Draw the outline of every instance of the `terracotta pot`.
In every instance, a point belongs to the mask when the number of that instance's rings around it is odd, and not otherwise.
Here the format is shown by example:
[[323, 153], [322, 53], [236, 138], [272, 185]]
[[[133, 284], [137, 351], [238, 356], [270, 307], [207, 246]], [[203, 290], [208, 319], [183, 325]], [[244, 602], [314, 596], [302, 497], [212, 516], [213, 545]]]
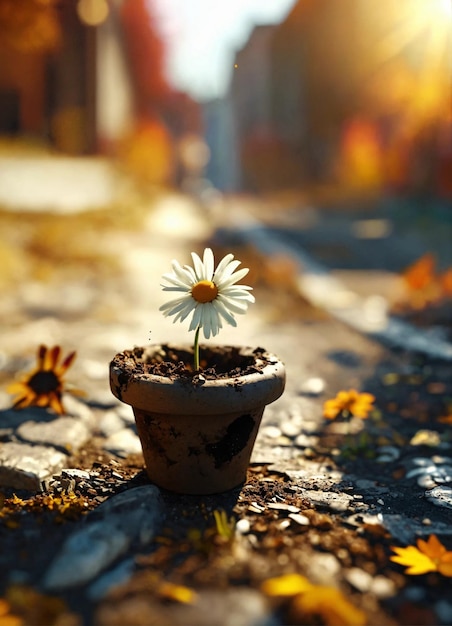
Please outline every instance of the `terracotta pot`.
[[[152, 345], [145, 348], [137, 348], [117, 354], [110, 364], [110, 384], [112, 392], [119, 400], [132, 406], [141, 443], [147, 472], [151, 481], [161, 487], [174, 492], [188, 494], [212, 494], [226, 491], [244, 483], [252, 451], [265, 406], [282, 395], [285, 384], [285, 367], [277, 357], [261, 349], [221, 346], [201, 346], [201, 372], [194, 375], [185, 371], [185, 375], [160, 375], [149, 371], [149, 365], [159, 359], [164, 372], [169, 360], [173, 367], [177, 362], [192, 363], [192, 350], [185, 346]], [[209, 366], [214, 364], [221, 377], [213, 378]], [[240, 372], [237, 368], [246, 368], [244, 375]]]

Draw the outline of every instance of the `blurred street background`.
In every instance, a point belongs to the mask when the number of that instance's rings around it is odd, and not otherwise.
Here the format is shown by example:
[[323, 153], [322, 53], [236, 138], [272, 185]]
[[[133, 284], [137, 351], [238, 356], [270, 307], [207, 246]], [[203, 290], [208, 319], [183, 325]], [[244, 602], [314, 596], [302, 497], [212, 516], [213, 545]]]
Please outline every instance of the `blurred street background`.
[[[136, 305], [153, 308], [150, 283], [158, 284], [156, 243], [170, 263], [182, 238], [195, 249], [209, 243], [219, 250], [233, 249], [253, 266], [255, 285], [279, 286], [368, 333], [408, 337], [403, 328], [390, 326], [391, 316], [427, 331], [427, 342], [439, 340], [437, 354], [450, 356], [452, 280], [452, 0], [381, 0], [326, 0], [234, 1], [221, 8], [203, 0], [27, 0], [0, 0], [0, 285], [2, 289], [3, 350], [29, 351], [32, 340], [53, 340], [48, 328], [62, 315], [85, 322], [91, 311], [133, 310]], [[132, 292], [120, 288], [120, 267], [141, 269]], [[117, 304], [106, 304], [110, 286]]]

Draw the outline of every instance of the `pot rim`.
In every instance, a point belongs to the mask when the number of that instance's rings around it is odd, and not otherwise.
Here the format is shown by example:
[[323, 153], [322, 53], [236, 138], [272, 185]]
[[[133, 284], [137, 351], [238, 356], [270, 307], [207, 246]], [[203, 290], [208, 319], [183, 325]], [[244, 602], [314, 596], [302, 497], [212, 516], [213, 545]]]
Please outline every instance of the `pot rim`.
[[[241, 376], [202, 381], [195, 383], [189, 378], [172, 379], [164, 376], [149, 374], [128, 375], [113, 359], [110, 365], [110, 385], [112, 393], [121, 401], [136, 408], [162, 413], [171, 413], [176, 410], [181, 414], [208, 414], [241, 410], [248, 410], [257, 405], [266, 405], [276, 400], [283, 392], [285, 384], [285, 366], [277, 356], [263, 349], [262, 352], [267, 363], [262, 370]], [[255, 349], [247, 346], [236, 346], [244, 356], [251, 355]], [[191, 348], [185, 344], [164, 344], [174, 350], [181, 349], [186, 350]], [[221, 347], [235, 347], [209, 344], [208, 348], [214, 350]], [[162, 344], [152, 344], [146, 347], [158, 349]], [[263, 361], [257, 355], [256, 362]]]

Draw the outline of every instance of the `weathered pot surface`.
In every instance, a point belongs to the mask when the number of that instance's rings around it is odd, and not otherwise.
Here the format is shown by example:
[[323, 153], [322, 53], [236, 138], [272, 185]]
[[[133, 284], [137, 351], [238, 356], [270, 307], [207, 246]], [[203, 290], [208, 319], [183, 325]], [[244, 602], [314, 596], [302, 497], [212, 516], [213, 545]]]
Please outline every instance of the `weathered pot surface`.
[[282, 395], [285, 383], [285, 367], [278, 358], [262, 349], [226, 346], [201, 346], [201, 371], [194, 373], [185, 365], [191, 364], [192, 352], [187, 346], [153, 345], [144, 348], [137, 348], [117, 354], [110, 364], [110, 384], [112, 392], [118, 399], [132, 406], [143, 451], [147, 472], [151, 481], [163, 488], [180, 493], [197, 494], [212, 494], [229, 490], [244, 482], [255, 440], [265, 406]]

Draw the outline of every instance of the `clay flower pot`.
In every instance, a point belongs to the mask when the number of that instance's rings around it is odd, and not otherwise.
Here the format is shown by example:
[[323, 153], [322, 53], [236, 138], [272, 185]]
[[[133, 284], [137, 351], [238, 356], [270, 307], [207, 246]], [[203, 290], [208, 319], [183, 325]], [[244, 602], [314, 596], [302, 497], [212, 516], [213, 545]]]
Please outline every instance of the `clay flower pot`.
[[141, 443], [147, 472], [151, 482], [165, 489], [182, 494], [211, 494], [225, 492], [244, 483], [252, 451], [265, 406], [281, 396], [285, 385], [285, 367], [277, 357], [260, 348], [256, 349], [226, 346], [202, 346], [201, 370], [194, 373], [189, 370], [193, 357], [193, 349], [189, 347], [164, 344], [126, 350], [116, 355], [110, 365], [110, 384], [112, 392], [119, 400], [132, 406]]

